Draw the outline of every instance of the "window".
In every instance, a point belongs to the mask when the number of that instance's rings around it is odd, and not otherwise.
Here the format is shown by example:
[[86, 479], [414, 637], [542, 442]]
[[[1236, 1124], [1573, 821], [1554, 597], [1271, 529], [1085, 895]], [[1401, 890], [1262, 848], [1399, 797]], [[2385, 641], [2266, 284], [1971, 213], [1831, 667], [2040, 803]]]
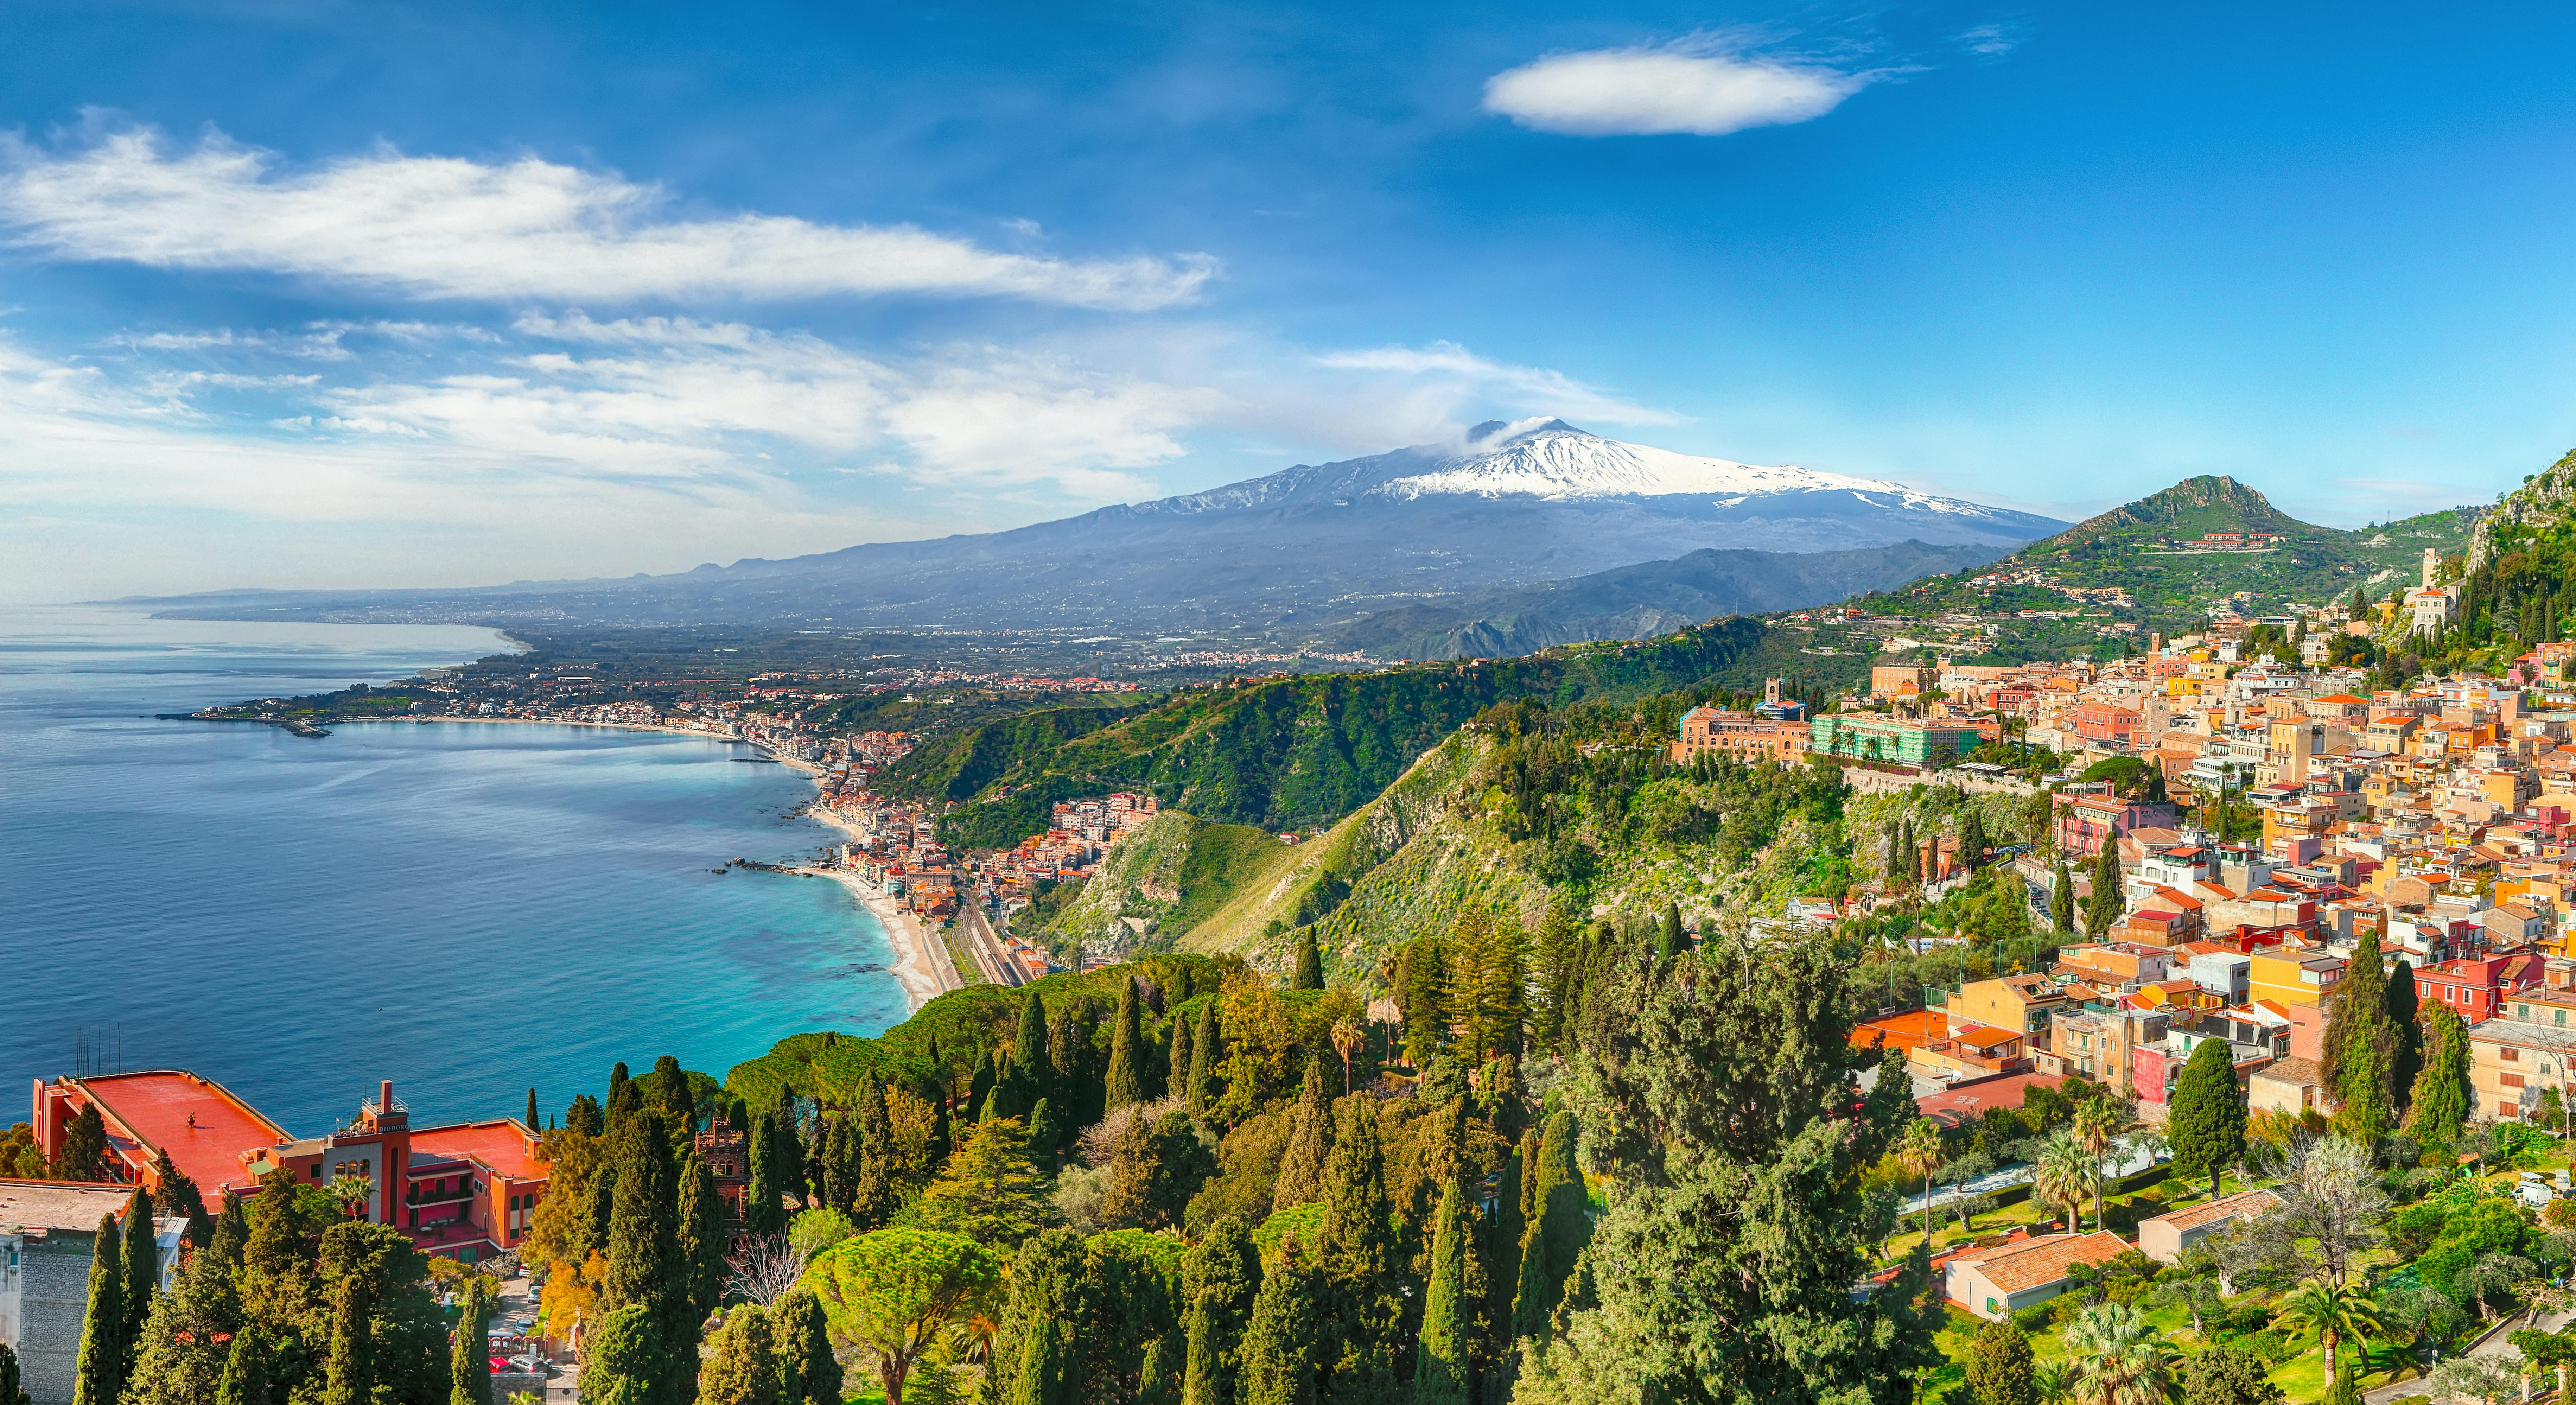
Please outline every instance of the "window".
[[2499, 1079], [2501, 1086], [2509, 1088], [2520, 1088], [2526, 1085], [2522, 1075], [2515, 1073], [2504, 1073], [2499, 1075]]
[[2519, 1049], [2509, 1046], [2501, 1046], [2499, 1058], [2503, 1061], [2511, 1062], [2519, 1060]]

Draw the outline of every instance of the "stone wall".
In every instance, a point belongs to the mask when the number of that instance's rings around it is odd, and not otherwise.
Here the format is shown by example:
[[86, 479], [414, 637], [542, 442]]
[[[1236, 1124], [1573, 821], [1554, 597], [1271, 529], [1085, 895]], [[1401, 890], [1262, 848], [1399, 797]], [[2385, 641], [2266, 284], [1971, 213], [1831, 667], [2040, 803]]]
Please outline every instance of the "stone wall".
[[69, 1405], [73, 1395], [80, 1338], [85, 1317], [94, 1233], [56, 1231], [39, 1238], [31, 1234], [24, 1243], [21, 1259], [18, 1354], [24, 1387], [33, 1405]]

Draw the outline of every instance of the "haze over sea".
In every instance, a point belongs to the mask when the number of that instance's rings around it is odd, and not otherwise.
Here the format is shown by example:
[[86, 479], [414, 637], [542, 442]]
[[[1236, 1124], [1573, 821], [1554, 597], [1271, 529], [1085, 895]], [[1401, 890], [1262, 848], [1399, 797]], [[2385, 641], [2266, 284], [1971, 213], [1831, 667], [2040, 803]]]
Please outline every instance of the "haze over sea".
[[493, 631], [458, 627], [173, 622], [90, 608], [0, 608], [0, 989], [14, 989], [0, 1022], [0, 1125], [22, 1118], [29, 1080], [70, 1072], [85, 1042], [92, 1069], [177, 1067], [218, 1080], [300, 1136], [325, 1132], [390, 1077], [421, 1122], [520, 1114], [529, 1085], [553, 1115], [578, 1091], [602, 1092], [612, 1061], [643, 1069], [664, 1052], [715, 1076], [793, 1032], [823, 1028], [874, 1034], [908, 1013], [883, 928], [837, 883], [750, 871], [710, 872], [734, 856], [776, 861], [807, 855], [837, 836], [795, 812], [813, 787], [790, 767], [739, 762], [752, 748], [677, 735], [572, 726], [384, 723], [343, 726], [315, 741], [263, 726], [152, 720], [214, 702], [335, 688], [507, 650]]

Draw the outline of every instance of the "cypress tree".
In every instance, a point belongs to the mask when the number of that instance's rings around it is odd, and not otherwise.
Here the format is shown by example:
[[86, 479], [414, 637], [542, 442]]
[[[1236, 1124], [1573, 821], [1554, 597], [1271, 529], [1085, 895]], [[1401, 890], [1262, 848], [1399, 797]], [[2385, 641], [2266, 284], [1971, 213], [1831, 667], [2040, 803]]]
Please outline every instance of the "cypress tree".
[[154, 1202], [148, 1191], [139, 1188], [130, 1196], [123, 1222], [122, 1264], [127, 1282], [123, 1304], [123, 1378], [130, 1378], [144, 1341], [145, 1326], [159, 1281], [160, 1255], [153, 1224]]
[[1684, 930], [1677, 903], [1668, 902], [1667, 910], [1662, 919], [1658, 955], [1659, 961], [1670, 962], [1687, 949], [1688, 937]]
[[1412, 1398], [1416, 1405], [1466, 1405], [1471, 1367], [1470, 1328], [1466, 1278], [1469, 1225], [1459, 1180], [1448, 1181], [1435, 1216], [1430, 1271], [1426, 1279]]
[[1514, 1146], [1499, 1172], [1494, 1210], [1474, 1227], [1477, 1241], [1476, 1257], [1482, 1272], [1483, 1293], [1477, 1316], [1485, 1331], [1478, 1358], [1489, 1366], [1483, 1398], [1491, 1405], [1508, 1405], [1510, 1382], [1506, 1369], [1510, 1360], [1512, 1310], [1517, 1291], [1521, 1258], [1520, 1247], [1525, 1231], [1523, 1184], [1535, 1180], [1535, 1144], [1524, 1131], [1523, 1142]]
[[2206, 1174], [2213, 1199], [2218, 1194], [2221, 1171], [2243, 1158], [2247, 1111], [2244, 1093], [2235, 1079], [2232, 1053], [2225, 1039], [2205, 1039], [2194, 1048], [2177, 1083], [2170, 1110], [2167, 1137], [2173, 1151], [2172, 1174], [2185, 1181]]
[[762, 1112], [753, 1116], [748, 1138], [748, 1177], [745, 1189], [742, 1222], [746, 1232], [754, 1234], [772, 1234], [783, 1228], [782, 1196], [777, 1177], [776, 1131], [773, 1114]]
[[186, 1242], [194, 1249], [205, 1249], [213, 1244], [214, 1220], [207, 1210], [200, 1191], [192, 1179], [179, 1172], [165, 1149], [157, 1152], [154, 1164], [154, 1179], [161, 1188], [156, 1199], [162, 1213], [187, 1218]]
[[952, 1153], [954, 1145], [953, 1131], [948, 1102], [943, 1098], [932, 1100], [933, 1122], [929, 1151], [929, 1161], [933, 1168], [942, 1167]]
[[2097, 941], [2107, 939], [2115, 923], [2124, 911], [2125, 901], [2121, 891], [2121, 871], [2118, 861], [2116, 836], [2105, 836], [2095, 864], [2091, 883], [2092, 895], [2086, 909], [2085, 932], [2088, 937]]
[[1319, 1405], [1319, 1372], [1314, 1350], [1318, 1339], [1320, 1282], [1292, 1234], [1282, 1246], [1278, 1267], [1263, 1278], [1243, 1337], [1237, 1399], [1241, 1405]]
[[276, 1396], [270, 1347], [264, 1333], [255, 1328], [246, 1327], [234, 1335], [215, 1395], [214, 1405], [284, 1405]]
[[637, 1301], [602, 1313], [586, 1340], [578, 1392], [584, 1405], [662, 1405], [664, 1383], [671, 1374], [671, 1363], [651, 1306]]
[[791, 1103], [782, 1105], [774, 1114], [773, 1172], [787, 1200], [799, 1211], [807, 1206], [812, 1190], [806, 1174], [805, 1150], [796, 1130], [796, 1116]]
[[462, 1297], [459, 1318], [453, 1334], [450, 1365], [450, 1405], [491, 1405], [490, 1376], [486, 1328], [488, 1299], [479, 1285], [486, 1280], [476, 1277]]
[[1010, 1291], [993, 1347], [994, 1372], [1001, 1386], [1004, 1405], [1077, 1405], [1087, 1392], [1083, 1369], [1084, 1345], [1074, 1339], [1075, 1330], [1093, 1315], [1085, 1251], [1080, 1235], [1056, 1229], [1036, 1235], [1022, 1245], [1009, 1270]]
[[610, 1241], [610, 1229], [613, 1221], [618, 1165], [609, 1159], [595, 1169], [588, 1191], [589, 1200], [586, 1209], [588, 1236], [587, 1243], [593, 1251], [605, 1255]]
[[1520, 1280], [1514, 1311], [1514, 1336], [1545, 1338], [1565, 1283], [1591, 1233], [1588, 1199], [1577, 1161], [1577, 1127], [1570, 1113], [1560, 1111], [1549, 1117], [1541, 1142], [1536, 1190], [1537, 1215], [1525, 1229]]
[[611, 1213], [605, 1242], [607, 1271], [599, 1295], [599, 1312], [604, 1316], [633, 1305], [645, 1308], [647, 1329], [656, 1333], [657, 1348], [667, 1354], [674, 1349], [665, 1333], [677, 1315], [672, 1304], [681, 1275], [676, 1238], [676, 1174], [658, 1113], [641, 1108], [620, 1126], [614, 1151], [615, 1172]]
[[536, 1090], [532, 1085], [527, 1091], [523, 1126], [532, 1131], [541, 1130], [540, 1115]]
[[966, 1109], [970, 1117], [980, 1118], [998, 1081], [998, 1074], [991, 1049], [986, 1049], [980, 1052], [971, 1077]]
[[227, 1189], [224, 1193], [221, 1212], [215, 1222], [211, 1246], [218, 1258], [230, 1267], [239, 1268], [250, 1233], [249, 1217], [238, 1194]]
[[1192, 1068], [1192, 1034], [1195, 1023], [1177, 1005], [1171, 1011], [1167, 1062], [1172, 1093], [1186, 1096]]
[[1105, 1086], [1105, 1106], [1109, 1111], [1144, 1099], [1141, 1063], [1143, 1055], [1136, 981], [1131, 977], [1121, 984], [1117, 1006]]
[[123, 1337], [127, 1314], [125, 1305], [126, 1285], [118, 1226], [113, 1216], [103, 1216], [95, 1236], [83, 1329], [78, 1350], [72, 1405], [116, 1405], [124, 1387], [123, 1371], [128, 1347]]
[[1222, 1055], [1217, 1026], [1216, 1000], [1210, 999], [1202, 1005], [1197, 1029], [1192, 1040], [1192, 1058], [1188, 1092], [1188, 1103], [1193, 1116], [1203, 1118], [1218, 1097], [1216, 1068]]
[[374, 1386], [372, 1352], [369, 1274], [353, 1270], [343, 1276], [335, 1294], [330, 1324], [324, 1405], [371, 1405]]
[[851, 1216], [862, 1230], [880, 1227], [902, 1208], [902, 1194], [885, 1091], [871, 1079], [860, 1088], [856, 1131], [852, 1139], [856, 1173], [853, 1179]]
[[587, 1094], [576, 1094], [564, 1115], [562, 1125], [567, 1128], [594, 1137], [605, 1135], [605, 1119], [601, 1103]]
[[713, 1176], [702, 1159], [692, 1154], [687, 1160], [678, 1195], [679, 1215], [676, 1238], [679, 1266], [684, 1275], [679, 1296], [687, 1310], [677, 1319], [688, 1332], [696, 1332], [720, 1303], [727, 1274], [725, 1255], [727, 1240], [723, 1202]]
[[1040, 1098], [1031, 1111], [1027, 1144], [1031, 1156], [1041, 1170], [1052, 1175], [1055, 1165], [1055, 1159], [1063, 1131], [1050, 1099]]
[[1003, 1107], [1004, 1116], [1024, 1116], [1040, 1097], [1046, 1096], [1050, 1090], [1049, 1031], [1044, 1003], [1033, 986], [1025, 993], [1021, 1005], [1008, 1067], [1008, 1078], [1017, 1084], [1012, 1100]]
[[2385, 1012], [2385, 979], [2376, 932], [2364, 932], [2338, 986], [2325, 1035], [2325, 1052], [2331, 1065], [2326, 1077], [2340, 1104], [2336, 1120], [2342, 1131], [2366, 1143], [2374, 1143], [2393, 1126], [2393, 1095], [2390, 1088], [2396, 1039]]
[[2396, 1042], [2391, 1061], [2391, 1087], [2396, 1111], [2402, 1117], [2410, 1104], [2413, 1086], [2423, 1066], [2424, 1047], [2413, 966], [2401, 955], [2392, 967], [2383, 991], [2383, 1009]]
[[1280, 1211], [1321, 1197], [1327, 1156], [1330, 1149], [1330, 1108], [1326, 1098], [1321, 1060], [1309, 1059], [1274, 1189], [1273, 1207]]
[[2058, 935], [2071, 934], [2074, 929], [2074, 913], [2072, 879], [2064, 858], [2060, 856], [2056, 865], [2049, 909], [2052, 928]]
[[1384, 1152], [1375, 1098], [1359, 1095], [1343, 1099], [1336, 1107], [1338, 1130], [1325, 1163], [1316, 1265], [1327, 1288], [1336, 1354], [1330, 1362], [1335, 1398], [1380, 1398], [1391, 1388], [1397, 1350], [1396, 1325], [1404, 1309], [1398, 1279], [1401, 1250], [1393, 1225], [1393, 1204], [1386, 1185]]
[[624, 1113], [636, 1104], [639, 1096], [630, 1090], [630, 1078], [627, 1066], [623, 1061], [614, 1064], [609, 1077], [602, 1131], [602, 1135], [613, 1135]]
[[2446, 1147], [2455, 1142], [2466, 1122], [2469, 1095], [2470, 1049], [2465, 1025], [2450, 1006], [2443, 1004], [2431, 1007], [2427, 1057], [2415, 1083], [2406, 1127], [2419, 1144]]
[[1319, 991], [1325, 988], [1321, 954], [1312, 925], [1299, 927], [1299, 943], [1289, 989]]
[[101, 1164], [106, 1153], [107, 1141], [102, 1117], [95, 1105], [83, 1104], [65, 1133], [60, 1154], [54, 1160], [47, 1175], [49, 1179], [87, 1182], [107, 1179], [101, 1173]]
[[30, 1405], [30, 1399], [23, 1387], [22, 1372], [14, 1349], [5, 1343], [0, 1343], [0, 1405]]
[[798, 1287], [779, 1299], [770, 1309], [780, 1324], [773, 1329], [773, 1341], [782, 1355], [794, 1356], [808, 1405], [843, 1405], [844, 1374], [834, 1355], [821, 1305], [811, 1288]]
[[1236, 1401], [1243, 1339], [1262, 1284], [1260, 1255], [1240, 1222], [1229, 1216], [1219, 1221], [1183, 1259], [1182, 1290], [1191, 1304], [1187, 1328], [1187, 1356], [1184, 1370], [1183, 1405], [1232, 1405]]

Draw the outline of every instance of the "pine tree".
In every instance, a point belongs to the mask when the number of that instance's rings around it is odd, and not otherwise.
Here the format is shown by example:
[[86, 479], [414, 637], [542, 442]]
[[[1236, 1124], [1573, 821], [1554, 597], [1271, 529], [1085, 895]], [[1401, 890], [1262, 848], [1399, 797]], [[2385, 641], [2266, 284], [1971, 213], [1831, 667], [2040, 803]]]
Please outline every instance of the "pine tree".
[[130, 1380], [144, 1341], [144, 1331], [159, 1280], [160, 1256], [154, 1228], [154, 1200], [148, 1191], [138, 1188], [130, 1197], [123, 1221], [122, 1264], [127, 1282], [123, 1303], [125, 1316], [121, 1334], [124, 1346], [122, 1378]]
[[324, 1405], [371, 1405], [374, 1386], [370, 1275], [353, 1271], [342, 1278], [334, 1297], [330, 1323]]
[[100, 1173], [108, 1145], [102, 1117], [95, 1105], [84, 1103], [65, 1132], [61, 1150], [49, 1169], [48, 1179], [89, 1182], [107, 1179]]
[[693, 1328], [703, 1323], [721, 1302], [728, 1269], [725, 1256], [727, 1245], [724, 1205], [714, 1177], [702, 1159], [693, 1154], [688, 1158], [678, 1191], [677, 1264], [684, 1276], [680, 1286], [688, 1310], [682, 1320]]
[[1966, 1405], [2039, 1405], [2034, 1353], [2026, 1333], [2008, 1317], [1986, 1323], [1971, 1346], [1965, 1368]]
[[460, 1314], [453, 1334], [450, 1365], [450, 1405], [492, 1405], [486, 1324], [489, 1301], [481, 1285], [487, 1281], [479, 1277], [468, 1281], [468, 1290], [461, 1295]]
[[1205, 1118], [1210, 1107], [1220, 1095], [1218, 1076], [1215, 1071], [1222, 1056], [1217, 1027], [1216, 1000], [1210, 999], [1202, 1003], [1197, 1029], [1192, 1042], [1192, 1058], [1187, 1101], [1194, 1117]]
[[1229, 1216], [1219, 1220], [1183, 1259], [1182, 1292], [1190, 1303], [1182, 1405], [1234, 1405], [1242, 1359], [1242, 1342], [1263, 1280], [1259, 1255], [1242, 1224]]
[[2247, 1109], [2245, 1093], [2236, 1080], [2232, 1050], [2225, 1039], [2204, 1039], [2193, 1050], [2178, 1081], [2170, 1107], [2166, 1137], [2173, 1151], [2172, 1174], [2181, 1181], [2207, 1175], [2212, 1199], [2218, 1195], [2221, 1171], [2243, 1159]]
[[1326, 1097], [1321, 1060], [1309, 1058], [1299, 1102], [1294, 1111], [1291, 1128], [1274, 1187], [1273, 1208], [1280, 1211], [1321, 1197], [1326, 1161], [1330, 1146], [1330, 1109]]
[[1325, 988], [1322, 958], [1312, 925], [1299, 928], [1299, 942], [1294, 969], [1289, 989], [1319, 991]]
[[1131, 977], [1121, 984], [1113, 1029], [1108, 1071], [1105, 1086], [1105, 1108], [1110, 1111], [1144, 1099], [1143, 1042], [1140, 1028], [1139, 999], [1135, 978]]
[[2053, 930], [2060, 935], [2072, 934], [2074, 927], [2074, 907], [2072, 879], [2067, 865], [2062, 855], [2057, 862], [2051, 894], [2049, 911]]
[[78, 1351], [72, 1405], [115, 1405], [124, 1390], [123, 1370], [128, 1346], [124, 1338], [126, 1320], [126, 1278], [122, 1265], [122, 1241], [114, 1216], [103, 1216], [95, 1236], [83, 1328]]
[[2401, 955], [2392, 967], [2383, 992], [2383, 1009], [2396, 1042], [2391, 1061], [2391, 1084], [2395, 1110], [2402, 1120], [2411, 1102], [2412, 1090], [2424, 1063], [2423, 1028], [2419, 1019], [2415, 977], [2411, 962]]
[[1243, 1338], [1237, 1400], [1243, 1405], [1319, 1405], [1319, 1364], [1315, 1358], [1319, 1324], [1320, 1281], [1292, 1234], [1282, 1246], [1278, 1266], [1262, 1279]]
[[1435, 1219], [1430, 1271], [1424, 1289], [1423, 1319], [1419, 1334], [1412, 1400], [1415, 1405], [1466, 1405], [1471, 1367], [1470, 1330], [1466, 1280], [1469, 1222], [1459, 1181], [1452, 1180], [1445, 1187]]
[[2430, 1038], [2427, 1042], [2427, 1057], [2415, 1083], [2406, 1127], [2415, 1140], [2428, 1146], [2447, 1147], [2455, 1143], [2466, 1122], [2470, 1092], [2470, 1048], [2465, 1024], [2448, 1004], [2436, 1004], [2429, 1011]]
[[587, 1094], [577, 1094], [571, 1101], [561, 1122], [565, 1128], [593, 1137], [604, 1136], [606, 1128], [602, 1104]]

